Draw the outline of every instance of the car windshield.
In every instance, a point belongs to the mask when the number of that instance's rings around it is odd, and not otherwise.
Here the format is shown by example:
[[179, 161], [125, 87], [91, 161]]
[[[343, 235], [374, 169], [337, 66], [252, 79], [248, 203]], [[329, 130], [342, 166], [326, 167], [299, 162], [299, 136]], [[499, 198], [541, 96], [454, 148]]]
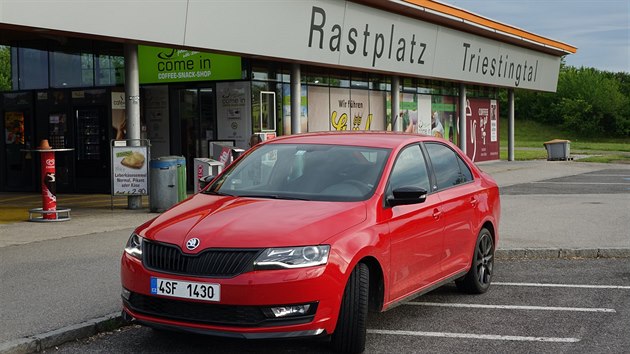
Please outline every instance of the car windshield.
[[232, 166], [204, 192], [208, 194], [216, 194], [264, 198], [330, 201], [355, 201], [366, 200], [373, 194], [382, 174], [385, 162], [390, 153], [390, 149], [368, 147], [312, 144], [266, 144], [260, 146]]

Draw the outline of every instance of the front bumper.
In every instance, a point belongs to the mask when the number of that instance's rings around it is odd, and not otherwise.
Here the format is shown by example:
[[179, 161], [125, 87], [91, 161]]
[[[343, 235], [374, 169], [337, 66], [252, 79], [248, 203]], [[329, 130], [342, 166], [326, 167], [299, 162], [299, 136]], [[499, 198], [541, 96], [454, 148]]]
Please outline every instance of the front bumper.
[[197, 334], [240, 339], [282, 339], [306, 337], [323, 336], [327, 334], [323, 328], [311, 330], [279, 332], [269, 332], [245, 333], [230, 331], [224, 331], [195, 327], [191, 327], [184, 325], [165, 324], [148, 319], [135, 317], [126, 309], [124, 309], [122, 317], [128, 322], [141, 324], [150, 327], [163, 330], [182, 332]]
[[[146, 269], [139, 260], [124, 253], [121, 264], [121, 278], [125, 294], [123, 301], [124, 312], [138, 322], [152, 327], [229, 337], [257, 339], [314, 336], [334, 332], [344, 286], [340, 275], [334, 273], [337, 267], [325, 266], [310, 268], [247, 272], [231, 278], [203, 278], [159, 273]], [[153, 295], [150, 292], [150, 280], [152, 276], [177, 280], [221, 284], [221, 302], [215, 303]], [[299, 304], [314, 304], [314, 310], [304, 315], [274, 318], [265, 309], [272, 307]]]

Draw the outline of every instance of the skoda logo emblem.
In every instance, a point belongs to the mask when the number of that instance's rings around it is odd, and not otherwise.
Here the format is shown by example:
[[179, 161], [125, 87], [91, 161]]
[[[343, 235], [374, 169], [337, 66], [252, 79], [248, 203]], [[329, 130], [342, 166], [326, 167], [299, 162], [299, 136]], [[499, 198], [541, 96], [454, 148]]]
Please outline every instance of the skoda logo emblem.
[[199, 245], [200, 244], [200, 240], [197, 238], [192, 238], [187, 241], [186, 246], [188, 250], [192, 250], [196, 249]]

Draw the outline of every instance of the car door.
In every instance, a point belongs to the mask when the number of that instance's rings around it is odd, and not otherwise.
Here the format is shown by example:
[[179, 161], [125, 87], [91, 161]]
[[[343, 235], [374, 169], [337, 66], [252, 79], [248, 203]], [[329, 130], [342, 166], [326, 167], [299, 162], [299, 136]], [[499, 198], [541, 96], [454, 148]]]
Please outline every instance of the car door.
[[442, 259], [442, 265], [443, 277], [459, 272], [469, 266], [477, 235], [475, 227], [477, 224], [475, 208], [477, 207], [478, 201], [476, 194], [478, 187], [473, 178], [470, 169], [456, 152], [447, 145], [436, 142], [424, 143], [435, 175], [435, 183], [432, 187], [441, 201], [442, 218], [444, 223], [444, 243]]
[[[443, 223], [440, 217], [439, 197], [434, 193], [429, 193], [425, 202], [416, 204], [395, 206], [390, 208], [391, 216], [388, 223], [390, 232], [391, 252], [390, 275], [391, 284], [390, 299], [395, 301], [435, 281], [439, 275], [443, 242], [442, 237]], [[391, 196], [394, 189], [405, 186], [415, 186], [430, 190], [430, 183], [428, 169], [424, 155], [419, 145], [411, 145], [402, 150], [397, 157], [388, 181], [387, 196]]]

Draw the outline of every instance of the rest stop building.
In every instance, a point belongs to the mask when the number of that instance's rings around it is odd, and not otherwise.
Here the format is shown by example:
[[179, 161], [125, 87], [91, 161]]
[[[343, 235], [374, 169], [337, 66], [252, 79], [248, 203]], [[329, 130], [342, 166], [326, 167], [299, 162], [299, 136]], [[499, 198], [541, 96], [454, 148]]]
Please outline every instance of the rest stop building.
[[38, 156], [25, 152], [47, 138], [54, 148], [71, 148], [70, 152], [57, 155], [57, 188], [59, 192], [110, 193], [112, 188], [112, 140], [147, 139], [150, 143], [150, 157], [184, 155], [188, 164], [187, 186], [191, 190], [195, 176], [193, 158], [212, 157], [213, 141], [247, 149], [250, 135], [260, 133], [264, 138], [303, 132], [338, 130], [383, 130], [406, 131], [440, 136], [457, 144], [475, 161], [499, 160], [499, 90], [508, 90], [508, 157], [513, 160], [514, 89], [555, 92], [562, 56], [577, 52], [575, 47], [434, 0], [378, 0], [228, 1], [196, 1], [184, 0], [160, 2], [99, 0], [37, 1], [0, 0], [1, 45], [7, 46], [11, 54], [12, 89], [1, 93], [0, 185], [0, 191], [36, 191], [40, 188]]

